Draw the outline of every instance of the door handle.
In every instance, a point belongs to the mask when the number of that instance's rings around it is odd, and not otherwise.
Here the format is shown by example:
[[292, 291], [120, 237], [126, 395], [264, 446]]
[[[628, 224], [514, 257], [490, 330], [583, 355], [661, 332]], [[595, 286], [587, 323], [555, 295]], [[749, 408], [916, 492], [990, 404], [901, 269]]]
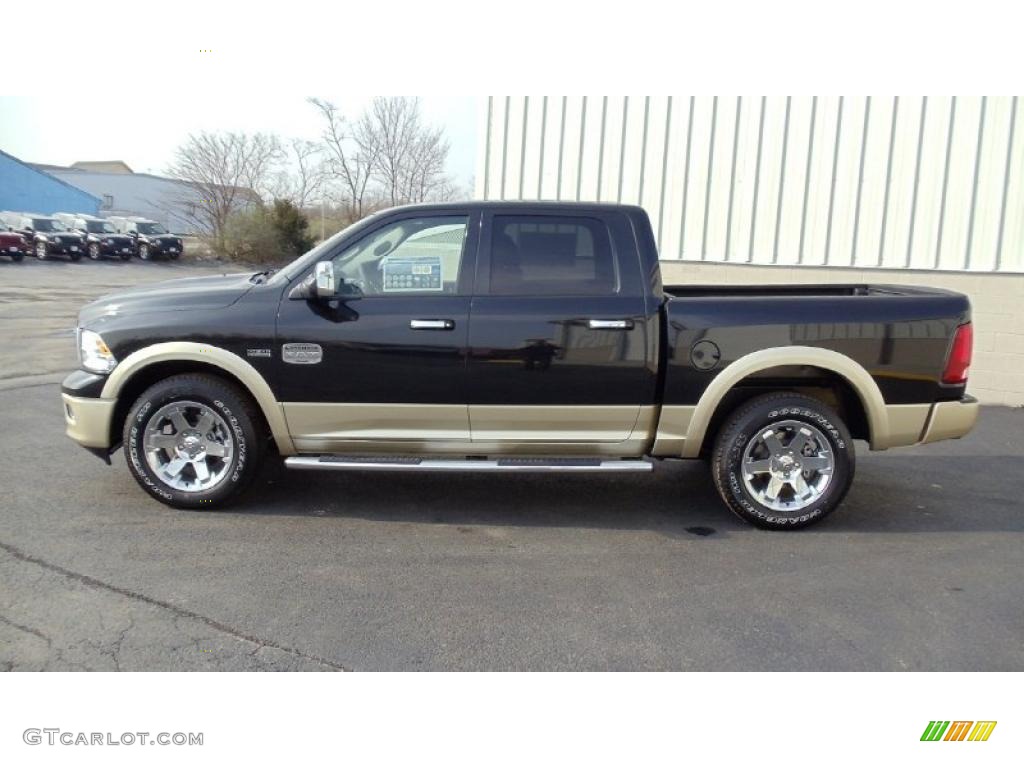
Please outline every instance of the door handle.
[[588, 328], [596, 330], [631, 330], [634, 326], [634, 322], [629, 319], [590, 319], [588, 322]]
[[414, 330], [452, 330], [455, 326], [454, 320], [448, 319], [414, 319], [410, 321], [410, 328]]

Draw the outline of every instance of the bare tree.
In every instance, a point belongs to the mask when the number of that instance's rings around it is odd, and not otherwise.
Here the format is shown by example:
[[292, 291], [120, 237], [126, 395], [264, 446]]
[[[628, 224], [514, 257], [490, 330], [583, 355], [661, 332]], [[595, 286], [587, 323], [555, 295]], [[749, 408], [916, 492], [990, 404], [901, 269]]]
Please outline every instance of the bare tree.
[[378, 147], [375, 138], [366, 132], [366, 127], [361, 120], [352, 127], [333, 103], [310, 97], [309, 102], [319, 109], [325, 123], [321, 139], [328, 158], [329, 175], [340, 187], [341, 202], [349, 208], [354, 219], [360, 219], [367, 211], [368, 189], [377, 159]]
[[218, 250], [223, 251], [225, 244], [225, 227], [232, 212], [250, 205], [262, 203], [262, 195], [268, 191], [275, 165], [282, 159], [281, 143], [276, 136], [258, 133], [252, 134], [228, 132], [218, 133], [201, 132], [192, 135], [176, 150], [173, 162], [167, 171], [167, 175], [182, 182], [194, 195], [185, 195], [178, 203], [187, 218], [202, 229], [211, 232]]
[[436, 199], [438, 193], [448, 182], [445, 172], [449, 146], [442, 129], [423, 125], [418, 98], [400, 97], [377, 97], [360, 120], [361, 131], [377, 148], [374, 175], [381, 187], [383, 197], [392, 205]]
[[322, 139], [328, 169], [322, 194], [325, 199], [333, 199], [348, 210], [351, 219], [358, 219], [382, 205], [450, 199], [456, 191], [445, 171], [449, 148], [443, 129], [424, 125], [418, 99], [407, 97], [377, 97], [360, 117], [353, 122], [346, 119], [333, 103], [313, 98], [308, 100], [319, 110], [324, 120]]
[[326, 172], [326, 162], [322, 145], [308, 140], [296, 138], [291, 140], [288, 148], [285, 152], [289, 167], [281, 169], [277, 174], [271, 191], [274, 198], [288, 200], [301, 209], [306, 208], [319, 198], [323, 189]]

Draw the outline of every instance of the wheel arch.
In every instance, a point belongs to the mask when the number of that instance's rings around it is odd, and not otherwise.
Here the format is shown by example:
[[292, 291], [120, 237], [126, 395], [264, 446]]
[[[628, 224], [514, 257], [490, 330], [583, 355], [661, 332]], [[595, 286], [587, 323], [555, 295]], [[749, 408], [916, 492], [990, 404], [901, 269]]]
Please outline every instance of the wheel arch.
[[[877, 384], [869, 372], [852, 358], [834, 351], [816, 347], [790, 346], [758, 350], [742, 357], [726, 366], [711, 382], [689, 415], [681, 452], [683, 458], [695, 458], [700, 456], [708, 438], [713, 437], [712, 427], [721, 416], [722, 406], [728, 404], [730, 396], [746, 381], [769, 370], [786, 366], [808, 366], [826, 372], [845, 384], [857, 399], [867, 426], [867, 437], [873, 449], [889, 447], [889, 418], [884, 399]], [[793, 388], [783, 386], [778, 389]]]
[[248, 362], [232, 352], [216, 346], [191, 342], [163, 342], [139, 349], [120, 362], [108, 378], [101, 393], [101, 398], [118, 402], [111, 428], [113, 436], [119, 435], [121, 425], [133, 399], [155, 380], [180, 373], [205, 372], [221, 375], [230, 380], [251, 396], [267, 425], [281, 455], [293, 455], [295, 451], [281, 407], [263, 376]]

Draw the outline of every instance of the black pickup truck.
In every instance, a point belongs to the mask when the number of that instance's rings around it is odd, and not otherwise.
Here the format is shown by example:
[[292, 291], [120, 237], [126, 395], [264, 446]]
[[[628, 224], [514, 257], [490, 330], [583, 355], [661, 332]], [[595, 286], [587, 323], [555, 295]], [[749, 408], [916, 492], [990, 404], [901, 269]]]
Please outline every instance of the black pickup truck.
[[374, 471], [579, 472], [650, 472], [656, 460], [706, 458], [723, 501], [740, 517], [763, 528], [794, 529], [820, 520], [841, 502], [854, 476], [854, 438], [877, 450], [963, 436], [975, 423], [978, 403], [964, 393], [973, 337], [969, 301], [964, 295], [934, 289], [873, 285], [664, 286], [648, 217], [639, 207], [591, 204], [486, 202], [401, 207], [362, 220], [283, 268], [272, 272], [181, 279], [104, 298], [81, 310], [78, 335], [81, 368], [63, 382], [67, 435], [106, 460], [123, 443], [130, 472], [147, 492], [171, 506], [201, 508], [223, 504], [251, 482], [269, 445], [291, 469]]

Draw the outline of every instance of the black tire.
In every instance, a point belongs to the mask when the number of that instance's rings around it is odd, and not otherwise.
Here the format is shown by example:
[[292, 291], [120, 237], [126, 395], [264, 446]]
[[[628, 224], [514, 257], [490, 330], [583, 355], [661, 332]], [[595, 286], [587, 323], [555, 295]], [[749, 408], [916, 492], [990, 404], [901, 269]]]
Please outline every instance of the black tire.
[[98, 243], [90, 243], [88, 250], [88, 254], [90, 258], [94, 261], [99, 261], [102, 256], [99, 245]]
[[[123, 440], [129, 470], [141, 487], [161, 502], [176, 508], [212, 508], [226, 505], [252, 482], [260, 465], [266, 442], [258, 412], [250, 397], [235, 386], [217, 377], [203, 374], [183, 374], [160, 381], [149, 388], [132, 405], [125, 422]], [[146, 426], [162, 407], [180, 401], [193, 401], [207, 406], [224, 421], [234, 442], [233, 452], [223, 477], [215, 486], [203, 491], [193, 492], [176, 489], [162, 480], [148, 463], [143, 446]]]
[[72, 262], [79, 262], [82, 258], [82, 254], [79, 250], [79, 252], [70, 252], [69, 257]]
[[42, 242], [38, 242], [35, 247], [35, 252], [37, 259], [42, 260], [47, 260], [49, 255], [48, 250], [46, 244]]
[[14, 253], [10, 254], [12, 260], [15, 264], [24, 260], [24, 254], [19, 252], [20, 253]]
[[174, 261], [178, 260], [180, 256], [180, 252], [173, 252], [175, 253], [170, 253], [168, 254], [168, 258], [173, 261]]
[[[808, 526], [820, 521], [835, 509], [847, 494], [855, 473], [855, 451], [848, 429], [833, 410], [818, 400], [794, 393], [778, 392], [756, 397], [744, 404], [731, 414], [717, 435], [712, 455], [712, 475], [719, 494], [733, 512], [742, 519], [760, 528], [779, 530], [791, 530]], [[831, 454], [832, 472], [819, 497], [801, 508], [789, 510], [775, 509], [762, 503], [747, 487], [742, 469], [744, 452], [771, 425], [784, 422], [805, 423], [826, 440]], [[792, 503], [798, 504], [791, 486]], [[768, 501], [777, 501], [783, 498], [776, 490], [777, 497]], [[805, 477], [818, 475], [797, 472]]]

